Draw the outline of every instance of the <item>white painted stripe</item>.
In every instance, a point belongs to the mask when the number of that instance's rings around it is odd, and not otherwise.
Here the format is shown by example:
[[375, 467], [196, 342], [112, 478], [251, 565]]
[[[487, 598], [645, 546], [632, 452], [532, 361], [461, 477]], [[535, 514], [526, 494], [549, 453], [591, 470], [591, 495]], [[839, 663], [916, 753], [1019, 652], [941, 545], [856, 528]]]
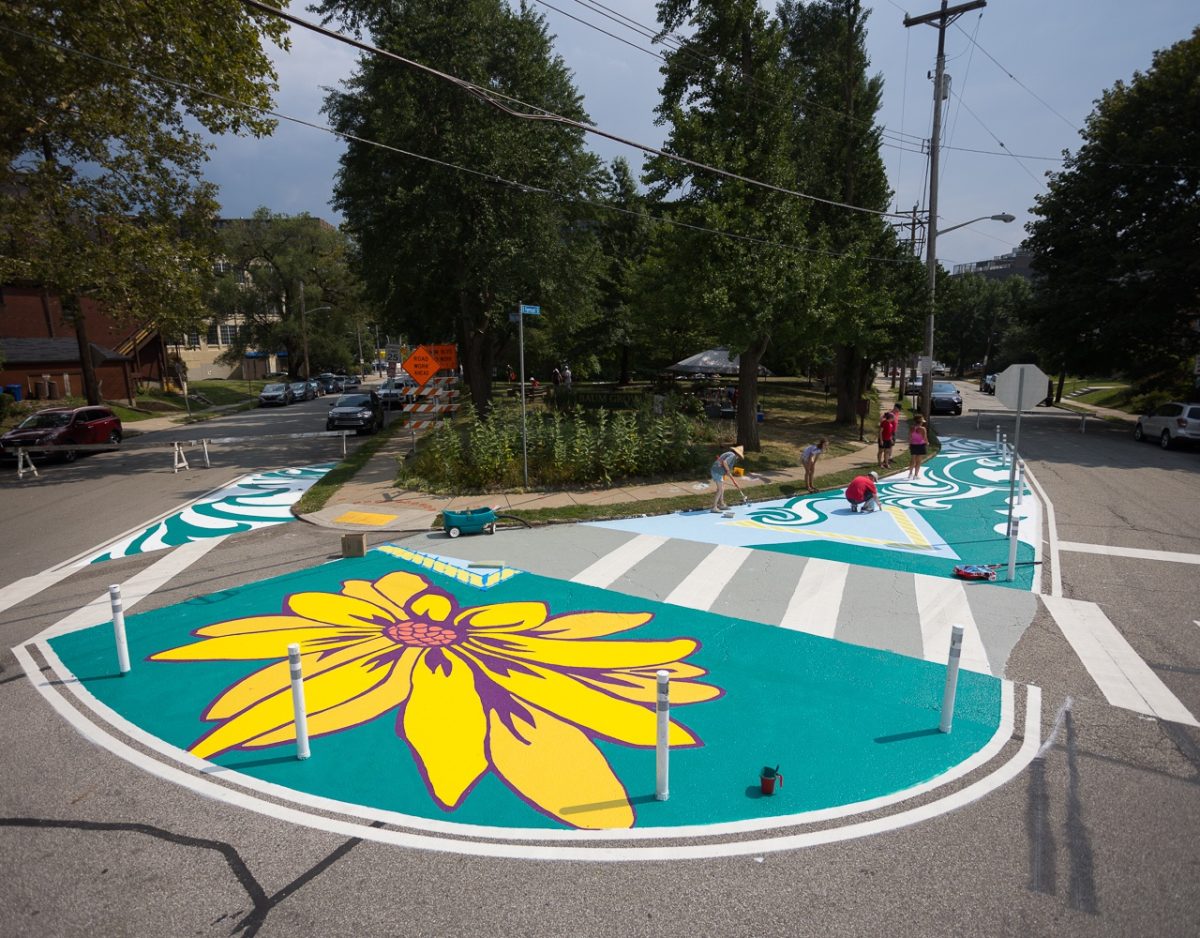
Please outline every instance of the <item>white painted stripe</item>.
[[1136, 652], [1099, 607], [1094, 603], [1060, 597], [1043, 597], [1043, 601], [1077, 655], [1110, 704], [1163, 719], [1200, 727], [1196, 719]]
[[751, 556], [752, 552], [749, 548], [726, 545], [718, 545], [699, 562], [682, 582], [666, 597], [665, 602], [701, 610], [708, 610], [713, 604], [744, 562]]
[[820, 558], [809, 558], [802, 571], [792, 597], [780, 623], [782, 627], [831, 638], [835, 635], [842, 597], [845, 589], [849, 565]]
[[3, 588], [3, 592], [0, 596], [0, 613], [23, 602], [76, 572], [77, 568], [67, 567], [59, 567], [21, 579]]
[[[866, 822], [784, 837], [658, 847], [578, 847], [541, 844], [492, 843], [441, 838], [344, 821], [295, 809], [222, 786], [182, 769], [159, 762], [99, 728], [68, 703], [41, 674], [25, 646], [13, 649], [32, 683], [58, 713], [83, 736], [151, 774], [208, 797], [271, 817], [348, 837], [358, 837], [397, 846], [457, 854], [526, 859], [600, 861], [648, 861], [735, 856], [801, 848], [842, 841], [899, 829], [961, 808], [1004, 785], [1024, 770], [1036, 755], [1040, 742], [1040, 688], [1027, 686], [1023, 745], [1013, 758], [983, 778], [947, 796], [906, 811]], [[690, 832], [694, 836], [706, 836], [711, 828], [702, 825]], [[651, 830], [650, 834], [661, 839], [663, 830]], [[179, 753], [191, 762], [200, 762], [193, 757]], [[68, 685], [79, 694], [74, 683]]]
[[969, 670], [990, 674], [992, 670], [967, 598], [965, 585], [957, 580], [916, 574], [914, 581], [922, 638], [924, 660], [943, 663], [948, 660], [953, 625], [958, 624], [964, 627], [960, 666]]
[[1200, 554], [1166, 551], [1064, 541], [1059, 544], [1060, 550], [1110, 556], [1190, 564], [1200, 564]]
[[668, 537], [653, 535], [641, 534], [607, 554], [573, 577], [571, 581], [604, 588], [608, 586], [658, 548], [669, 541]]
[[[1055, 510], [1048, 496], [1035, 478], [1030, 467], [1026, 463], [1026, 479], [1037, 494], [1044, 509], [1047, 527], [1047, 538], [1049, 543], [1050, 555], [1051, 595], [1057, 597], [1062, 597], [1062, 590], [1061, 567], [1059, 553], [1061, 545], [1058, 539]], [[1040, 586], [1037, 592], [1041, 592], [1040, 587], [1041, 577], [1035, 575], [1034, 581]]]
[[[226, 538], [218, 537], [184, 544], [178, 547], [151, 565], [121, 584], [122, 607], [127, 611], [150, 595], [179, 573], [191, 566]], [[96, 599], [55, 623], [38, 635], [34, 640], [42, 640], [101, 624], [112, 620], [110, 593], [106, 591]]]

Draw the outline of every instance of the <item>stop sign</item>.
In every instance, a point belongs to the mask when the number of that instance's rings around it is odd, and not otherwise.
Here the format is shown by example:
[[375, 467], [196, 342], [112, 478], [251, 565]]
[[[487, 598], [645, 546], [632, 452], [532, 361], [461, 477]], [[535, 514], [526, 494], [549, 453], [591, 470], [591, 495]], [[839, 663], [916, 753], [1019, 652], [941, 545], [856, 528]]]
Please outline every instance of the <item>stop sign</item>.
[[1008, 408], [1017, 411], [1024, 411], [1032, 408], [1047, 397], [1048, 376], [1034, 364], [1015, 364], [1010, 366], [998, 376], [996, 384], [996, 397]]

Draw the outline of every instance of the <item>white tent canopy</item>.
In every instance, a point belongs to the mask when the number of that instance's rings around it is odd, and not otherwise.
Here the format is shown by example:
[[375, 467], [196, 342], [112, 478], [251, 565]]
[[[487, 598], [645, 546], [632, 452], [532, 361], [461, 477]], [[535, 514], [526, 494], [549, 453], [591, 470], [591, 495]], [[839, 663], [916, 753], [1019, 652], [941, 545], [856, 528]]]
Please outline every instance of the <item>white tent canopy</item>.
[[[689, 357], [668, 367], [668, 371], [683, 374], [705, 374], [738, 375], [740, 355], [730, 358], [728, 349], [722, 347], [708, 350]], [[760, 366], [758, 370], [760, 376], [768, 376], [772, 374], [765, 368]]]

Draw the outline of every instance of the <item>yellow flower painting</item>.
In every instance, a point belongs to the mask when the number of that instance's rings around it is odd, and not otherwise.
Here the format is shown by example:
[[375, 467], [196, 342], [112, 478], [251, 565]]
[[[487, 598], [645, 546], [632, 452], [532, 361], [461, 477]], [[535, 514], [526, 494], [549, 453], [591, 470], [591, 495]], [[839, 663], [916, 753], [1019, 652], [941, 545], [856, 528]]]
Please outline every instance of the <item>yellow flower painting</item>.
[[[204, 626], [192, 633], [201, 640], [154, 654], [150, 660], [179, 662], [275, 659], [228, 688], [210, 704], [202, 717], [217, 724], [190, 747], [193, 754], [208, 759], [232, 750], [252, 750], [295, 742], [287, 646], [298, 642], [302, 656], [309, 734], [313, 737], [342, 731], [394, 712], [396, 735], [408, 745], [431, 797], [447, 812], [456, 809], [489, 770], [533, 808], [570, 826], [593, 829], [628, 828], [636, 818], [627, 792], [596, 742], [609, 741], [635, 747], [654, 747], [656, 671], [668, 670], [672, 706], [709, 702], [723, 693], [718, 687], [698, 681], [707, 671], [684, 660], [699, 647], [696, 639], [608, 639], [647, 623], [653, 614], [583, 611], [552, 616], [545, 602], [513, 601], [464, 608], [421, 575], [400, 571], [373, 580], [347, 580], [339, 593], [303, 592], [287, 597], [282, 614], [245, 617]], [[697, 747], [701, 741], [686, 727], [672, 720], [668, 736], [671, 747]]]

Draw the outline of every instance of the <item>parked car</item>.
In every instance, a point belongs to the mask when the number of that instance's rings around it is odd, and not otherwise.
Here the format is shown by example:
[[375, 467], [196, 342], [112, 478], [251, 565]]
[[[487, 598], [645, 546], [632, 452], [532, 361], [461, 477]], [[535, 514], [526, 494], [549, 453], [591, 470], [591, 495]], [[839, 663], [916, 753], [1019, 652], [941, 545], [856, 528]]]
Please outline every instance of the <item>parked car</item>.
[[[0, 436], [0, 454], [7, 458], [15, 458], [17, 449], [22, 446], [68, 446], [72, 444], [100, 444], [119, 445], [123, 437], [123, 428], [120, 420], [108, 407], [88, 406], [76, 408], [52, 408], [39, 411], [31, 415], [15, 428]], [[68, 463], [74, 461], [79, 453], [73, 449], [64, 449], [55, 454]]]
[[361, 383], [360, 378], [356, 375], [340, 374], [336, 376], [342, 381], [343, 388], [345, 391], [349, 391], [358, 388]]
[[981, 391], [988, 394], [994, 395], [996, 391], [997, 374], [993, 373], [984, 376], [981, 383]]
[[940, 381], [933, 381], [932, 386], [930, 404], [930, 413], [947, 413], [961, 416], [963, 409], [963, 404], [961, 396], [957, 388], [952, 382]]
[[291, 382], [291, 388], [294, 400], [304, 401], [312, 399], [315, 395], [307, 381]]
[[379, 395], [374, 392], [344, 394], [331, 404], [326, 423], [326, 431], [355, 428], [356, 433], [375, 432], [383, 428], [385, 422], [384, 407]]
[[282, 383], [273, 383], [265, 386], [259, 396], [259, 406], [286, 406], [294, 401], [294, 393], [290, 384]]
[[308, 388], [312, 398], [318, 398], [324, 395], [324, 391], [319, 381], [314, 378], [310, 378], [307, 382]]
[[417, 389], [416, 381], [407, 375], [387, 379], [380, 388], [378, 393], [386, 407], [391, 408], [402, 405], [415, 397]]
[[316, 380], [322, 388], [324, 394], [341, 393], [344, 389], [342, 380], [332, 373], [322, 373], [317, 376]]
[[1164, 450], [1180, 443], [1194, 443], [1200, 441], [1200, 403], [1169, 402], [1161, 405], [1152, 412], [1138, 417], [1134, 432], [1134, 439], [1140, 441], [1147, 439], [1156, 440]]

